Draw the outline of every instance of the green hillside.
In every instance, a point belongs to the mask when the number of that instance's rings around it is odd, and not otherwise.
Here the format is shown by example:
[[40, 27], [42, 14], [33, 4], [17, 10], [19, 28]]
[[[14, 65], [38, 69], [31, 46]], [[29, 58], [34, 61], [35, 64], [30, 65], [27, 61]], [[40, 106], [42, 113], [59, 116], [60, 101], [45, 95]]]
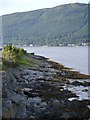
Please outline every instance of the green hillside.
[[7, 43], [11, 42], [15, 44], [23, 44], [30, 45], [28, 44], [41, 45], [56, 45], [64, 43], [65, 44], [70, 43], [75, 44], [79, 44], [83, 42], [86, 43], [88, 42], [88, 5], [86, 4], [74, 3], [76, 4], [70, 4], [62, 5], [52, 8], [43, 9], [32, 11], [27, 12], [15, 13], [7, 15], [4, 15], [2, 19], [3, 19], [3, 34], [4, 44]]

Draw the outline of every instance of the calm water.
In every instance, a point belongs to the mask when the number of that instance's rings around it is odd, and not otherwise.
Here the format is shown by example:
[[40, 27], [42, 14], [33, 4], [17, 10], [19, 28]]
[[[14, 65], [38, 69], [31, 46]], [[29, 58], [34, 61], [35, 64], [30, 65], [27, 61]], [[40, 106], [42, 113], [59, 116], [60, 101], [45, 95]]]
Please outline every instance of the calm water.
[[82, 73], [88, 74], [88, 47], [24, 47], [24, 49], [25, 49], [30, 53], [34, 52], [36, 55], [41, 55], [49, 58], [54, 61], [58, 62], [68, 67], [73, 68], [73, 69], [81, 72]]

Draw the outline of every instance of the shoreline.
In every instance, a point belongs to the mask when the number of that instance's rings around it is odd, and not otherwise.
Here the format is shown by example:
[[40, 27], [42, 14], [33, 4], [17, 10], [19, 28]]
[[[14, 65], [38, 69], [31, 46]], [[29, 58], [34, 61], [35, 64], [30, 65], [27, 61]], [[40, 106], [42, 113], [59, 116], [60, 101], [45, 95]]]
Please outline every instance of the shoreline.
[[[23, 48], [25, 49], [29, 52], [27, 53], [33, 52], [38, 55], [42, 55], [40, 56], [44, 55], [46, 57], [50, 58], [50, 60], [52, 60], [64, 65], [64, 66], [69, 67], [74, 69], [72, 70], [78, 71], [84, 74], [87, 74], [88, 76], [88, 61], [87, 63], [88, 57], [88, 48], [86, 47], [77, 47], [79, 48], [71, 47], [66, 48], [68, 47], [59, 48], [61, 47], [45, 47], [47, 48], [42, 47], [38, 48], [40, 47], [25, 47], [27, 48]], [[74, 55], [75, 53], [75, 57]]]
[[[88, 93], [89, 91], [88, 86], [90, 86], [90, 76], [84, 75], [77, 72], [76, 71], [74, 72], [60, 64], [52, 61], [48, 61], [48, 58], [46, 58], [42, 56], [34, 55], [33, 53], [29, 53], [25, 58], [27, 57], [30, 62], [30, 66], [21, 64], [20, 66], [15, 68], [11, 67], [5, 67], [5, 65], [3, 69], [7, 71], [2, 72], [2, 98], [3, 100], [2, 107], [3, 118], [24, 118], [28, 119], [29, 118], [35, 120], [43, 119], [44, 120], [57, 119], [64, 118], [62, 119], [79, 118], [90, 118], [90, 113], [89, 115], [90, 109], [88, 108], [89, 104], [89, 100], [88, 96], [84, 97], [83, 96], [84, 93]], [[78, 87], [82, 88], [80, 93], [77, 88], [80, 88]], [[75, 89], [76, 93], [74, 92]], [[73, 89], [74, 86], [74, 90]]]

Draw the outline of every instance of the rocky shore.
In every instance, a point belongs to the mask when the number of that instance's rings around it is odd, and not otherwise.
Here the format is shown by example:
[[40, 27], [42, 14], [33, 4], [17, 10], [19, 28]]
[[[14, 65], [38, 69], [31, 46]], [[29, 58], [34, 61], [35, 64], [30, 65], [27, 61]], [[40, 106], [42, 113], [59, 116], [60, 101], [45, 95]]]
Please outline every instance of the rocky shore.
[[[18, 67], [8, 67], [4, 66], [2, 72], [2, 114], [3, 118], [25, 118], [28, 120], [54, 120], [67, 119], [74, 118], [89, 119], [90, 117], [90, 100], [89, 96], [90, 76], [82, 74], [79, 73], [63, 66], [55, 62], [51, 61], [47, 58], [45, 58], [41, 56], [37, 56], [33, 54], [28, 54], [27, 57], [28, 59], [32, 59], [32, 65], [30, 62], [30, 66], [26, 65], [21, 65]], [[81, 96], [82, 94], [87, 96]]]

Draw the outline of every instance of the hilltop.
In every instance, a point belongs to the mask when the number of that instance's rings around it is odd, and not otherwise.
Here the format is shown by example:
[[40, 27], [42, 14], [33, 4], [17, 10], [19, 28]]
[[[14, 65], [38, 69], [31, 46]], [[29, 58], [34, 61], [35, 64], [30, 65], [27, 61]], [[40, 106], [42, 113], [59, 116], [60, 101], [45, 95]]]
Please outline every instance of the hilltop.
[[75, 44], [88, 43], [88, 6], [87, 4], [75, 3], [74, 4], [70, 4], [62, 5], [51, 8], [41, 9], [32, 11], [24, 12], [20, 12], [6, 15], [2, 16], [3, 22], [3, 32], [4, 44], [11, 42], [14, 44], [24, 44], [28, 45], [31, 44], [39, 46], [44, 45], [48, 45], [53, 46], [61, 44], [63, 44], [67, 45], [68, 43], [71, 44]]

